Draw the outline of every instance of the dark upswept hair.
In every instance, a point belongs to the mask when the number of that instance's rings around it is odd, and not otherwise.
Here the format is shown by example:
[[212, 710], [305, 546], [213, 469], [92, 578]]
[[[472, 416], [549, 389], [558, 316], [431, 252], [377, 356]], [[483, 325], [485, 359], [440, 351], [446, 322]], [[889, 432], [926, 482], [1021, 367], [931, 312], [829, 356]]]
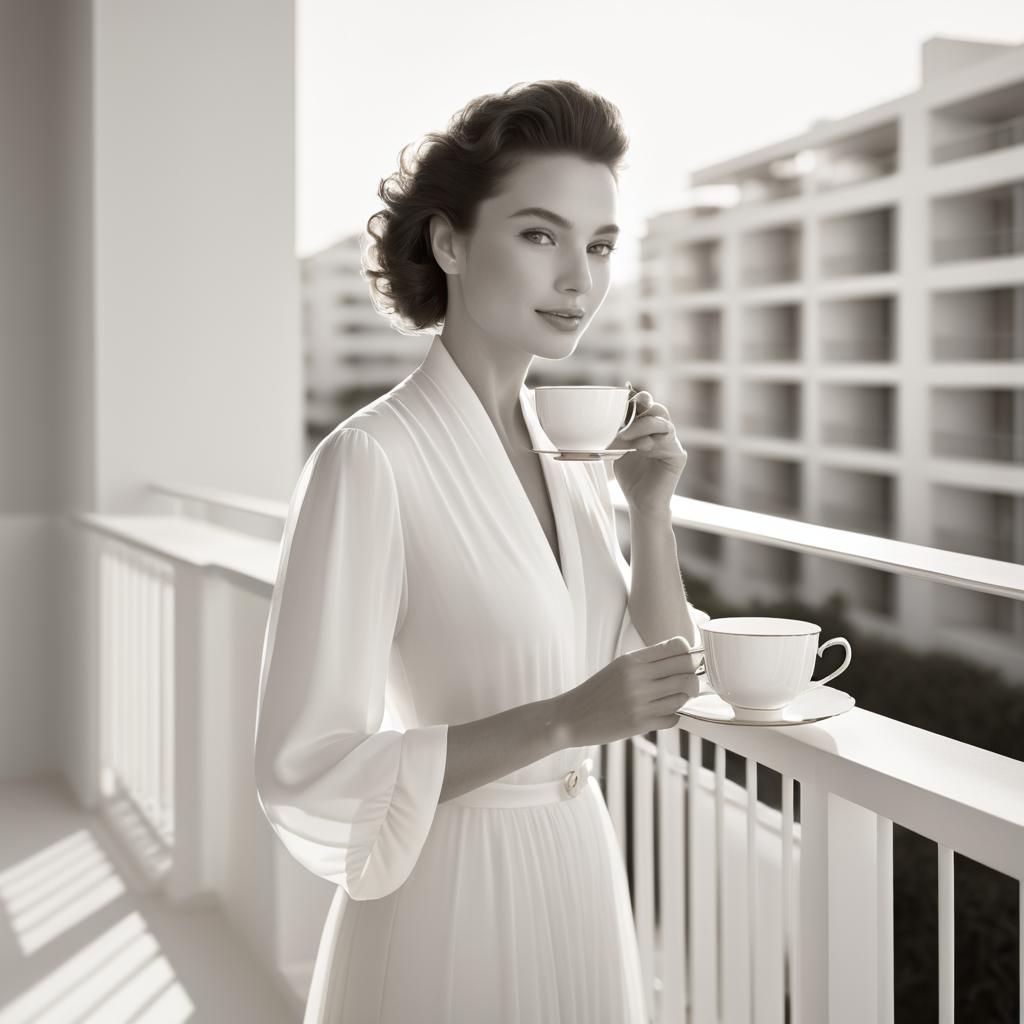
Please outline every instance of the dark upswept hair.
[[[616, 180], [630, 143], [622, 127], [620, 111], [612, 102], [570, 80], [547, 80], [515, 84], [502, 93], [488, 94], [473, 99], [450, 119], [446, 132], [428, 132], [419, 143], [405, 145], [399, 155], [399, 169], [380, 181], [377, 193], [386, 206], [368, 218], [367, 231], [374, 241], [362, 248], [362, 275], [368, 282], [374, 308], [388, 316], [399, 333], [410, 334], [436, 328], [446, 317], [448, 283], [431, 250], [429, 223], [434, 214], [444, 214], [457, 232], [472, 232], [480, 202], [500, 193], [504, 177], [528, 154], [567, 153], [608, 166]], [[411, 159], [405, 157], [411, 146], [417, 147]]]

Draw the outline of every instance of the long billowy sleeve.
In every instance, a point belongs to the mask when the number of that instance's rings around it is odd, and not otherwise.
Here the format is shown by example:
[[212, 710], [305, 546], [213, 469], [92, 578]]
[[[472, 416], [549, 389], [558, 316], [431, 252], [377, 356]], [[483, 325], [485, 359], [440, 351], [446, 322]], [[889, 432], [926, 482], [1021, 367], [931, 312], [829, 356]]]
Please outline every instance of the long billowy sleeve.
[[411, 873], [433, 822], [446, 765], [447, 724], [397, 731], [381, 730], [391, 647], [407, 600], [404, 547], [397, 491], [390, 461], [378, 442], [362, 429], [342, 427], [323, 440], [306, 462], [290, 500], [263, 647], [255, 733], [255, 778], [259, 802], [269, 822], [291, 855], [310, 871], [341, 886], [355, 900], [379, 899], [397, 889]]
[[[603, 461], [587, 464], [592, 472], [605, 526], [605, 531], [613, 557], [623, 579], [626, 595], [626, 601], [622, 619], [619, 628], [613, 658], [637, 649], [648, 646], [638, 632], [632, 620], [628, 604], [632, 575], [631, 566], [622, 553], [617, 536], [615, 512], [611, 497], [610, 482]], [[703, 646], [700, 627], [711, 618], [707, 613], [696, 608], [687, 601], [688, 611], [697, 629], [697, 646]]]

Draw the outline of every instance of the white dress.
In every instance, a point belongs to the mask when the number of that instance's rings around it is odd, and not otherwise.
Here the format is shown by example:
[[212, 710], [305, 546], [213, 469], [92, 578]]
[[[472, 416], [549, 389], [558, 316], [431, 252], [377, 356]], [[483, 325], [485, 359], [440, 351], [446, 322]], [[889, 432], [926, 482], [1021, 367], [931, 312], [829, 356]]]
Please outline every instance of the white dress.
[[[618, 546], [603, 462], [557, 462], [539, 455], [553, 506], [564, 576], [504, 447], [476, 394], [436, 335], [424, 360], [405, 380], [337, 426], [310, 454], [291, 497], [263, 649], [256, 725], [255, 774], [260, 805], [281, 841], [302, 866], [338, 885], [323, 928], [304, 1024], [645, 1024], [647, 1017], [625, 868], [600, 786], [586, 771], [599, 747], [563, 749], [454, 800], [437, 803], [445, 770], [448, 727], [570, 690], [623, 652], [645, 646], [627, 611], [629, 567]], [[524, 385], [519, 400], [534, 447], [551, 447], [536, 417], [533, 392]]]

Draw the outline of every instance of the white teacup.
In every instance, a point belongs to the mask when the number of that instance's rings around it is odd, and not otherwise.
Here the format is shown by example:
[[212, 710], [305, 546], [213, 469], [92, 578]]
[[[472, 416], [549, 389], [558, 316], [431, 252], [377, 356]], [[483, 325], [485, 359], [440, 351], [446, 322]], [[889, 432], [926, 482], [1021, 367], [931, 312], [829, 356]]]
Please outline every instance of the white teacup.
[[[619, 431], [630, 425], [635, 417], [637, 407], [626, 386], [584, 386], [539, 386], [535, 388], [536, 410], [543, 430], [554, 446], [561, 451], [606, 451]], [[629, 419], [623, 424], [628, 405], [631, 409]]]
[[[730, 705], [743, 710], [745, 717], [777, 717], [779, 711], [803, 693], [826, 684], [844, 671], [853, 659], [849, 641], [841, 637], [832, 639], [819, 646], [820, 626], [807, 621], [769, 617], [727, 617], [709, 620], [701, 626], [705, 655], [706, 679], [713, 690]], [[846, 649], [846, 658], [838, 669], [820, 680], [811, 679], [817, 659], [829, 647], [842, 644]]]

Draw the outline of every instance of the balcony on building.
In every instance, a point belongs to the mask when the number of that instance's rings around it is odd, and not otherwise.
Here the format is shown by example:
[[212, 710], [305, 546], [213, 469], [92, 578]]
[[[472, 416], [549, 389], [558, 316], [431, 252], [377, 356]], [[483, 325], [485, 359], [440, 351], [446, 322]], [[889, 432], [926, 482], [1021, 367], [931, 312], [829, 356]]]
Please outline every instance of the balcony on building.
[[883, 207], [824, 219], [821, 224], [820, 236], [821, 246], [821, 273], [824, 278], [836, 278], [856, 275], [886, 273], [896, 270], [896, 231], [897, 211], [891, 207]]
[[1024, 389], [960, 387], [938, 387], [933, 389], [931, 398], [932, 454], [937, 457], [992, 461], [1024, 465]]
[[897, 448], [896, 427], [896, 410], [897, 398], [895, 386], [886, 385], [839, 384], [822, 384], [821, 393], [822, 420], [820, 436], [823, 447], [838, 446], [892, 451]]
[[721, 535], [698, 529], [693, 529], [682, 526], [676, 526], [675, 531], [680, 564], [687, 577], [709, 575], [719, 571], [722, 564], [725, 541]]
[[932, 295], [932, 330], [933, 358], [937, 361], [991, 361], [1024, 360], [1024, 284], [1002, 287], [936, 292]]
[[803, 467], [801, 461], [743, 453], [741, 459], [743, 485], [740, 492], [741, 506], [749, 510], [790, 518], [798, 518], [801, 513], [803, 482]]
[[807, 178], [806, 169], [802, 162], [800, 153], [771, 160], [756, 165], [736, 175], [733, 182], [739, 190], [739, 204], [748, 205], [767, 202], [799, 196], [803, 192]]
[[936, 264], [1024, 255], [1024, 179], [1014, 182], [932, 200], [931, 220], [932, 230], [932, 258]]
[[899, 168], [899, 128], [896, 119], [838, 139], [815, 150], [814, 188], [816, 192], [823, 193], [877, 179], [897, 172]]
[[895, 577], [892, 573], [862, 565], [837, 562], [829, 565], [830, 578], [834, 586], [832, 592], [842, 594], [849, 602], [855, 619], [864, 617], [865, 612], [870, 618], [871, 624], [881, 625], [897, 612], [897, 594]]
[[679, 242], [673, 251], [671, 270], [672, 290], [674, 294], [683, 294], [720, 289], [721, 285], [721, 239], [714, 238], [697, 241]]
[[1018, 82], [979, 94], [934, 110], [930, 118], [930, 131], [932, 143], [931, 157], [933, 164], [940, 164], [1014, 147], [1024, 145], [1024, 82]]
[[1002, 645], [1019, 648], [1021, 641], [1019, 626], [1015, 621], [1013, 604], [1000, 600], [991, 594], [955, 588], [940, 588], [935, 594], [935, 614], [937, 623], [951, 642], [963, 641], [965, 645], [987, 644]]
[[1024, 564], [1024, 496], [1007, 492], [961, 487], [937, 483], [932, 485], [932, 504], [934, 519], [933, 547], [1014, 563]]
[[714, 378], [686, 378], [674, 380], [675, 409], [679, 410], [672, 417], [679, 426], [710, 430], [722, 430], [722, 382]]
[[844, 299], [822, 300], [820, 307], [820, 354], [822, 363], [869, 362], [891, 362], [896, 359], [897, 299], [892, 294]]
[[742, 429], [745, 436], [752, 437], [793, 440], [800, 439], [802, 434], [801, 409], [801, 384], [792, 382], [758, 381], [747, 380], [742, 382]]
[[720, 447], [694, 445], [686, 445], [687, 461], [676, 492], [687, 497], [713, 502], [718, 504], [722, 503], [723, 453]]
[[737, 549], [743, 587], [743, 595], [746, 600], [759, 599], [770, 600], [797, 594], [802, 583], [802, 554], [788, 549], [768, 546], [736, 539], [734, 543]]
[[722, 360], [722, 314], [720, 309], [679, 310], [675, 319], [678, 326], [672, 352], [674, 360], [678, 363], [700, 362], [704, 361], [717, 362]]
[[802, 309], [799, 303], [750, 304], [741, 310], [742, 340], [741, 356], [744, 362], [777, 361], [799, 361], [802, 357]]
[[895, 537], [897, 533], [895, 516], [897, 481], [892, 475], [823, 465], [821, 472], [821, 507], [820, 522], [826, 526], [884, 537]]
[[[793, 198], [809, 192], [813, 167], [812, 154], [800, 149], [789, 154], [765, 160], [733, 170], [713, 170], [695, 173], [691, 178], [696, 183], [695, 192], [707, 197], [702, 206], [694, 208], [694, 213], [707, 215], [742, 206], [749, 206]], [[722, 197], [716, 201], [716, 193]]]
[[758, 286], [797, 281], [802, 276], [802, 226], [798, 223], [791, 223], [745, 233], [741, 241], [741, 283], [746, 286]]

